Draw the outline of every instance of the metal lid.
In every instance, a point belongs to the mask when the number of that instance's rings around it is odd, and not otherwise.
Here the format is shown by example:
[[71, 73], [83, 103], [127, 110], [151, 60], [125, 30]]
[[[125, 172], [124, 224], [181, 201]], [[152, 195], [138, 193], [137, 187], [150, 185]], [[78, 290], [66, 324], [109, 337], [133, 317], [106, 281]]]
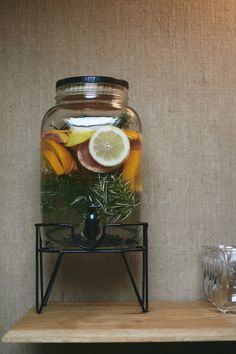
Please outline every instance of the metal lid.
[[70, 77], [62, 79], [56, 82], [56, 89], [61, 86], [66, 84], [77, 83], [109, 83], [119, 85], [125, 87], [127, 90], [129, 87], [129, 85], [127, 81], [114, 78], [110, 77], [102, 76], [80, 76], [76, 77]]

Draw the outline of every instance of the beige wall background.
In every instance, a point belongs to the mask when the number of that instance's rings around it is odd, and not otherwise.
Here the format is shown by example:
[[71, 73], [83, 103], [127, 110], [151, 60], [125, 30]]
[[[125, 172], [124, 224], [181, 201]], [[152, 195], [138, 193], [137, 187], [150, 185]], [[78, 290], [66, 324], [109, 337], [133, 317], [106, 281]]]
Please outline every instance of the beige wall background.
[[[236, 82], [236, 0], [153, 0], [1, 0], [1, 96], [0, 131], [1, 157], [0, 172], [1, 202], [0, 206], [1, 228], [0, 238], [1, 292], [1, 329], [2, 333], [29, 308], [34, 305], [34, 223], [40, 221], [39, 194], [39, 145], [40, 123], [45, 111], [54, 104], [54, 87], [57, 80], [64, 77], [90, 74], [112, 76], [128, 80], [130, 84], [130, 103], [139, 113], [143, 124], [144, 146], [144, 185], [142, 219], [149, 222], [150, 263], [150, 299], [191, 300], [203, 298], [201, 280], [200, 245], [220, 243], [235, 244], [236, 226], [236, 102], [235, 98]], [[53, 296], [55, 300], [86, 300], [135, 299], [123, 269], [118, 258], [87, 258], [80, 256], [66, 260], [60, 273]], [[36, 353], [60, 351], [58, 346], [1, 345], [0, 353]], [[134, 257], [132, 261], [138, 271], [139, 260]]]

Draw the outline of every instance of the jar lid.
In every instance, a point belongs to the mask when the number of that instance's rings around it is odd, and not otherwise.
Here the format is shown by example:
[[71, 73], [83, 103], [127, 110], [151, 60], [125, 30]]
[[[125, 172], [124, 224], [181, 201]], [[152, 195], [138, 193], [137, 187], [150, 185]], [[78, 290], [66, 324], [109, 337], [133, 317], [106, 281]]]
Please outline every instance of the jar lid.
[[109, 83], [123, 86], [128, 89], [129, 87], [129, 85], [127, 81], [114, 78], [110, 77], [100, 76], [80, 76], [78, 77], [70, 77], [62, 79], [56, 82], [56, 89], [61, 86], [66, 84], [79, 83]]

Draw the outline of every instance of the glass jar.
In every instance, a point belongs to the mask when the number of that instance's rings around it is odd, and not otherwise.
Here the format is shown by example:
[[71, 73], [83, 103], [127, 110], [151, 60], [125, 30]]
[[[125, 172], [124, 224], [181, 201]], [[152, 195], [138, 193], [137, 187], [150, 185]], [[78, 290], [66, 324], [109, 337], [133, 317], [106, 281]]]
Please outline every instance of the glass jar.
[[202, 246], [202, 252], [204, 272], [203, 279], [203, 286], [205, 294], [208, 300], [216, 306], [218, 310], [224, 313], [236, 313], [236, 248], [232, 246], [219, 245], [212, 247], [206, 246]]
[[[133, 223], [139, 221], [140, 197], [142, 188], [141, 179], [141, 126], [139, 118], [136, 112], [128, 106], [128, 82], [109, 77], [91, 76], [70, 77], [56, 82], [56, 105], [47, 112], [42, 123], [41, 150], [41, 199], [42, 219], [43, 223], [71, 223], [75, 225], [76, 244], [80, 246], [87, 242], [90, 238], [95, 239], [103, 238], [103, 245], [123, 247], [138, 240], [138, 227], [130, 226], [113, 229], [109, 227], [109, 232], [104, 237], [102, 229], [105, 224], [122, 223]], [[70, 247], [75, 246], [75, 239], [71, 237], [69, 231], [55, 226], [45, 229], [43, 238], [45, 247]]]

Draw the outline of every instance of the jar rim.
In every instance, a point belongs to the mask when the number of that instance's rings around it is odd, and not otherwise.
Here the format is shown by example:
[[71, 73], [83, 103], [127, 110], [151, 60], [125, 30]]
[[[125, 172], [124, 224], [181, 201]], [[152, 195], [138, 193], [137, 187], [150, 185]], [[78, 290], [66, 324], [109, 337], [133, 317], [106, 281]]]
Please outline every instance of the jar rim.
[[118, 79], [112, 77], [102, 76], [80, 76], [76, 77], [70, 77], [58, 80], [56, 83], [56, 89], [57, 89], [61, 86], [66, 85], [64, 84], [83, 83], [105, 83], [119, 85], [124, 87], [127, 89], [129, 89], [129, 84], [126, 80]]

